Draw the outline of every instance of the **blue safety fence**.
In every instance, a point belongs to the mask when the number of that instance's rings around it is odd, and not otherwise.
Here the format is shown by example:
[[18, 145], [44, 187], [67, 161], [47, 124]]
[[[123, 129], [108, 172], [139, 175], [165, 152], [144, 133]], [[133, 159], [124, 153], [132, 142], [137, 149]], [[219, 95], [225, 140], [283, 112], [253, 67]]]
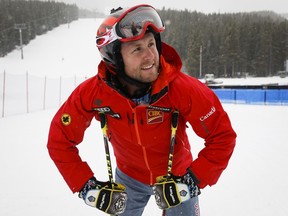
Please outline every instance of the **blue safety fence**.
[[227, 103], [248, 104], [257, 104], [270, 105], [268, 104], [275, 105], [288, 105], [288, 89], [212, 89], [223, 103]]

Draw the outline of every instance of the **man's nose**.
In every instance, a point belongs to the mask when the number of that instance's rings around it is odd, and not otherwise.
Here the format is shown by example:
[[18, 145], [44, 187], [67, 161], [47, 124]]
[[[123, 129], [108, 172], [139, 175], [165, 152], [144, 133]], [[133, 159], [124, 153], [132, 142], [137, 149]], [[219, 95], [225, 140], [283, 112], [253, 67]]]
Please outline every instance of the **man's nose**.
[[152, 49], [148, 48], [145, 50], [145, 54], [144, 58], [147, 59], [153, 59], [154, 58], [154, 54]]

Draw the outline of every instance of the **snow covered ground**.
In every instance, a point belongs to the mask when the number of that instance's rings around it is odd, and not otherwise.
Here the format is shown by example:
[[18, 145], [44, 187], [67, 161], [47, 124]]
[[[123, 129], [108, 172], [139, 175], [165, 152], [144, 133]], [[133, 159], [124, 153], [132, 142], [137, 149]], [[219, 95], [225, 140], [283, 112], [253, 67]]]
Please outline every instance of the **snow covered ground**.
[[[288, 164], [288, 148], [287, 144], [288, 136], [288, 106], [245, 105], [235, 104], [223, 104], [230, 117], [234, 128], [238, 135], [237, 145], [229, 165], [215, 186], [204, 188], [200, 197], [200, 208], [202, 216], [269, 216], [273, 215], [282, 216], [288, 216], [287, 196], [288, 192], [287, 184], [288, 180], [287, 168]], [[72, 194], [48, 155], [46, 145], [50, 121], [58, 108], [48, 110], [0, 118], [0, 192], [0, 215], [7, 216], [29, 215], [34, 216], [54, 216], [105, 215], [99, 211], [84, 204], [77, 196]], [[91, 76], [95, 74], [99, 58], [95, 45], [95, 32], [99, 21], [86, 19], [71, 23], [69, 29], [66, 24], [31, 41], [29, 45], [24, 47], [24, 60], [20, 60], [20, 51], [15, 51], [0, 60], [0, 73], [4, 70], [10, 73], [24, 74], [28, 71], [33, 74], [41, 76], [71, 76], [78, 75]], [[82, 158], [88, 162], [99, 179], [108, 180], [103, 141], [99, 124], [96, 120], [87, 131], [83, 142], [79, 147]], [[191, 129], [187, 129], [195, 158], [203, 145], [203, 141], [194, 135]], [[152, 197], [143, 215], [148, 216], [154, 216], [161, 215]], [[116, 164], [113, 158], [113, 168]]]

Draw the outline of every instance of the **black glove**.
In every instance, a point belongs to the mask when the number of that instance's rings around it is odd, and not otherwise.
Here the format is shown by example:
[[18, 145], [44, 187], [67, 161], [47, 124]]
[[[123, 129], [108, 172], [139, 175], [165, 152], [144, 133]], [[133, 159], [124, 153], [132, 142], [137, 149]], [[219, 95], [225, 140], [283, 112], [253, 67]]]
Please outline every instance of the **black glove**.
[[125, 191], [125, 187], [121, 184], [112, 183], [108, 182], [101, 182], [97, 181], [95, 177], [91, 177], [87, 182], [78, 194], [79, 198], [83, 199], [87, 205], [94, 207], [108, 214], [115, 215], [117, 215], [123, 213], [126, 207], [127, 197], [127, 195]]
[[153, 192], [155, 196], [156, 203], [160, 209], [165, 209], [169, 208], [174, 207], [188, 200], [193, 197], [200, 195], [200, 190], [197, 184], [195, 184], [200, 182], [197, 179], [189, 169], [188, 171], [185, 175], [181, 176], [175, 176], [171, 174], [170, 178], [166, 176], [161, 176], [157, 177], [156, 182], [153, 187]]

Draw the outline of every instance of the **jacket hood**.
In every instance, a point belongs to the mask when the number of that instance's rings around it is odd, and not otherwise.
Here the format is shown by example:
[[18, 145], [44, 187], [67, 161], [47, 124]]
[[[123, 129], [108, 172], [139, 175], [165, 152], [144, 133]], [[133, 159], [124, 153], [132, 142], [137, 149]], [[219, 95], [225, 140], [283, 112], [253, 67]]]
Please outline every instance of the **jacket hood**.
[[178, 54], [174, 48], [167, 44], [163, 42], [162, 43], [162, 55], [163, 57], [166, 62], [167, 63], [172, 66], [178, 71], [180, 71], [182, 67], [182, 62]]
[[159, 75], [157, 79], [153, 84], [153, 88], [152, 95], [158, 93], [167, 86], [173, 80], [177, 77], [181, 70], [182, 64], [182, 62], [178, 54], [174, 48], [163, 42], [162, 43], [162, 53], [160, 57], [160, 68]]

